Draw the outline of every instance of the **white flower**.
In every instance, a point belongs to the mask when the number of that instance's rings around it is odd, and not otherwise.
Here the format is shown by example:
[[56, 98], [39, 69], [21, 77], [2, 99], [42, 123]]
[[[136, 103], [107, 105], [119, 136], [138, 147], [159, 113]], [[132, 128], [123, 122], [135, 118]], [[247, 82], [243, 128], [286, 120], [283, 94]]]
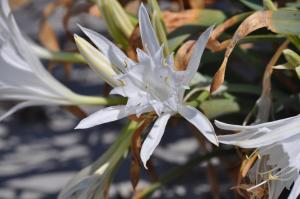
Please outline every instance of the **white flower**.
[[18, 27], [9, 7], [8, 0], [1, 0], [0, 5], [0, 65], [0, 100], [5, 101], [11, 100], [16, 101], [22, 101], [0, 117], [0, 121], [18, 110], [29, 106], [46, 105], [54, 105], [58, 104], [62, 105], [91, 103], [97, 103], [97, 98], [82, 96], [74, 93], [52, 77], [44, 67], [37, 56], [33, 52], [27, 40], [23, 36]]
[[259, 159], [255, 168], [259, 169], [258, 173], [264, 173], [261, 178], [261, 182], [257, 182], [259, 186], [267, 182], [269, 186], [269, 199], [277, 199], [285, 187], [289, 189], [294, 181], [294, 185], [288, 199], [296, 199], [300, 192], [300, 179], [299, 175], [300, 163], [300, 115], [272, 122], [257, 124], [259, 125], [245, 126], [233, 125], [227, 124], [217, 121], [215, 123], [220, 129], [235, 131], [242, 131], [237, 134], [218, 136], [220, 143], [235, 145], [244, 148], [258, 148], [261, 159]]
[[186, 71], [175, 71], [172, 54], [166, 58], [163, 56], [163, 46], [160, 47], [158, 41], [151, 24], [146, 8], [141, 4], [139, 11], [139, 22], [142, 41], [145, 52], [137, 48], [138, 64], [130, 59], [117, 47], [101, 35], [86, 28], [82, 28], [83, 32], [86, 34], [117, 69], [119, 74], [116, 78], [123, 82], [123, 86], [115, 87], [110, 94], [118, 94], [128, 98], [127, 104], [123, 106], [115, 106], [106, 108], [99, 111], [82, 120], [76, 128], [82, 129], [91, 127], [120, 119], [133, 114], [139, 116], [144, 113], [155, 111], [159, 116], [142, 146], [141, 153], [141, 158], [145, 167], [147, 161], [159, 143], [161, 139], [168, 121], [171, 116], [178, 113], [198, 128], [208, 140], [217, 145], [218, 143], [213, 127], [210, 122], [203, 114], [193, 107], [185, 105], [183, 101], [184, 93], [193, 77], [197, 71], [202, 54], [212, 30], [212, 26], [201, 35], [195, 46], [194, 51]]

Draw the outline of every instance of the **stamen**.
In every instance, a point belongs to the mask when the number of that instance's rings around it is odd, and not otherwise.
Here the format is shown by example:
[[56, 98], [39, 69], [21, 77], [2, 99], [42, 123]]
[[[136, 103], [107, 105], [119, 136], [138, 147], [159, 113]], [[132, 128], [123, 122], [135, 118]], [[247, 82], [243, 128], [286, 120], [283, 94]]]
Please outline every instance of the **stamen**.
[[250, 192], [250, 191], [259, 187], [267, 183], [269, 180], [266, 180], [252, 187], [247, 189], [246, 191]]

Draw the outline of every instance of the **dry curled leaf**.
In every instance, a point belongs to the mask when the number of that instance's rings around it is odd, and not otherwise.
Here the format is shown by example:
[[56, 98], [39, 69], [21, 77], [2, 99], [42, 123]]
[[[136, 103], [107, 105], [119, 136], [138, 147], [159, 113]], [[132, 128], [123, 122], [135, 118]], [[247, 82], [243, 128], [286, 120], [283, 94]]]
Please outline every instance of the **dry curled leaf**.
[[83, 13], [88, 13], [93, 16], [99, 17], [100, 16], [100, 12], [98, 7], [97, 6], [97, 5], [90, 3], [76, 3], [69, 5], [65, 6], [66, 10], [65, 15], [64, 13], [63, 19], [62, 21], [64, 30], [67, 36], [70, 41], [73, 41], [73, 32], [69, 30], [69, 23], [71, 18], [79, 15]]
[[189, 9], [191, 10], [180, 11], [182, 12], [177, 12], [163, 11], [162, 13], [162, 17], [164, 20], [165, 25], [166, 23], [167, 32], [171, 32], [172, 31], [179, 27], [183, 26], [184, 25], [193, 23], [197, 18], [199, 14], [199, 10], [197, 9]]
[[213, 31], [210, 37], [210, 39], [207, 45], [207, 48], [211, 50], [212, 52], [216, 52], [224, 50], [229, 45], [230, 41], [231, 40], [226, 40], [222, 42], [220, 42], [217, 40], [220, 35], [225, 32], [225, 31], [238, 23], [243, 20], [251, 14], [252, 13], [243, 13], [234, 16], [228, 19], [224, 22], [216, 27]]
[[212, 93], [215, 91], [223, 84], [228, 60], [235, 46], [238, 42], [238, 41], [246, 36], [252, 32], [256, 30], [265, 27], [269, 27], [267, 28], [272, 29], [271, 20], [272, 12], [268, 11], [258, 11], [246, 18], [238, 28], [226, 49], [225, 56], [222, 63], [220, 67], [216, 73], [213, 79], [210, 92]]
[[29, 4], [32, 0], [9, 0], [10, 7], [13, 9], [11, 10], [15, 10], [23, 7]]
[[131, 144], [131, 156], [132, 156], [130, 172], [131, 183], [134, 190], [135, 190], [140, 178], [140, 157], [141, 139], [141, 135], [146, 126], [146, 122], [144, 122], [142, 126], [136, 130], [132, 137]]
[[179, 49], [176, 54], [175, 59], [175, 67], [177, 71], [182, 71], [186, 70], [188, 64], [191, 56], [192, 54], [193, 48], [196, 41], [192, 40], [188, 40], [190, 41], [185, 42]]
[[252, 167], [256, 161], [259, 156], [258, 152], [254, 153], [251, 157], [245, 159], [242, 163], [240, 170], [240, 173], [241, 177], [244, 177], [242, 178], [246, 177], [249, 171]]
[[87, 117], [87, 113], [77, 106], [65, 106], [65, 109], [71, 113], [75, 116], [80, 119], [83, 119]]
[[143, 49], [143, 47], [141, 39], [140, 30], [139, 26], [136, 26], [129, 39], [129, 46], [127, 50], [127, 53], [129, 57], [130, 58], [134, 60], [137, 60], [137, 56], [136, 51], [137, 48]]
[[58, 43], [58, 39], [55, 32], [49, 23], [47, 19], [43, 20], [40, 26], [40, 29], [38, 35], [40, 42], [48, 49], [56, 52], [60, 50], [59, 44]]
[[237, 43], [243, 38], [252, 32], [258, 29], [265, 27], [273, 32], [288, 35], [299, 35], [300, 31], [300, 14], [298, 11], [288, 10], [282, 10], [272, 11], [268, 10], [266, 11], [258, 11], [254, 13], [245, 19], [240, 25], [233, 36], [229, 44], [226, 49], [225, 56], [221, 65], [219, 69], [216, 73], [213, 80], [211, 88], [211, 93], [217, 90], [223, 83], [228, 59], [234, 48]]
[[132, 159], [131, 163], [130, 174], [131, 181], [134, 191], [138, 184], [140, 177], [140, 164], [141, 162], [140, 157], [140, 153], [142, 138], [141, 139], [142, 134], [147, 127], [152, 123], [153, 119], [152, 115], [150, 112], [149, 117], [145, 117], [143, 123], [134, 133], [131, 140], [131, 155]]
[[263, 87], [262, 92], [260, 97], [256, 102], [258, 109], [256, 122], [266, 122], [269, 120], [269, 116], [271, 111], [272, 102], [271, 91], [272, 84], [271, 82], [271, 78], [273, 71], [273, 66], [276, 64], [280, 57], [284, 49], [286, 49], [289, 43], [288, 39], [286, 41], [282, 43], [273, 56], [269, 62], [265, 70], [262, 83]]
[[189, 4], [191, 8], [204, 8], [205, 4], [205, 0], [188, 0]]

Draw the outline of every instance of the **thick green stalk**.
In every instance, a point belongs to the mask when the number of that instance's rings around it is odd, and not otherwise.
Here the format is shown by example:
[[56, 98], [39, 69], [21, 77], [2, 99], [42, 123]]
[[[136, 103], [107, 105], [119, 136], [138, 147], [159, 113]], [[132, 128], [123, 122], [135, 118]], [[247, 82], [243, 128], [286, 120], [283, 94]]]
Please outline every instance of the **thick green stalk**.
[[61, 52], [55, 52], [34, 44], [32, 44], [31, 47], [36, 54], [37, 54], [39, 58], [48, 60], [60, 62], [77, 63], [86, 63], [85, 59], [83, 58], [81, 54], [77, 53], [65, 52], [59, 51]]
[[120, 97], [101, 97], [93, 96], [75, 95], [77, 96], [72, 99], [78, 105], [98, 105], [107, 106], [118, 105], [125, 104], [127, 100], [126, 98]]

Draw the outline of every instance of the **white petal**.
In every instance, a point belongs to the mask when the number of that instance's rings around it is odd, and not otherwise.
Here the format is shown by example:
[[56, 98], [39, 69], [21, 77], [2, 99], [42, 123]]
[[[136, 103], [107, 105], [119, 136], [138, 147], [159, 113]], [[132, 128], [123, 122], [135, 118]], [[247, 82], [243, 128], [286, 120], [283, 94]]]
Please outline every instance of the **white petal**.
[[196, 73], [198, 69], [201, 59], [203, 52], [206, 46], [211, 33], [213, 29], [213, 26], [211, 26], [203, 33], [201, 35], [197, 41], [193, 50], [193, 52], [188, 65], [187, 70], [187, 75], [185, 80], [185, 84], [188, 84], [192, 79]]
[[300, 115], [297, 115], [295, 116], [283, 119], [270, 122], [262, 123], [261, 124], [245, 126], [241, 125], [236, 125], [224, 123], [219, 121], [215, 120], [215, 124], [218, 128], [226, 130], [235, 131], [248, 130], [252, 130], [261, 128], [266, 127], [271, 127], [275, 128], [284, 124], [295, 119], [300, 119]]
[[8, 17], [9, 13], [11, 13], [11, 11], [9, 5], [9, 1], [7, 0], [1, 0], [1, 15], [3, 13], [5, 17]]
[[23, 102], [16, 105], [7, 111], [4, 115], [0, 116], [0, 122], [9, 116], [22, 109], [28, 107], [32, 106], [36, 106], [41, 105], [41, 103], [30, 101], [26, 101], [28, 102]]
[[90, 115], [86, 118], [80, 121], [80, 123], [74, 128], [77, 129], [84, 129], [96, 126], [102, 124], [118, 120], [130, 115], [130, 113], [126, 113], [125, 110], [125, 106], [114, 106], [106, 108], [105, 108], [98, 111]]
[[36, 75], [36, 77], [40, 80], [41, 84], [46, 84], [49, 89], [55, 94], [59, 93], [61, 95], [71, 100], [74, 95], [74, 93], [62, 84], [55, 79], [44, 67], [41, 62], [28, 43], [28, 42], [23, 36], [18, 27], [13, 15], [9, 15], [7, 21], [8, 25], [9, 25], [12, 36], [12, 38], [14, 42], [14, 46], [16, 46], [18, 52], [24, 59], [31, 68], [32, 72]]
[[257, 138], [257, 135], [261, 136], [271, 131], [270, 129], [266, 128], [262, 128], [255, 131], [248, 131], [246, 130], [239, 133], [227, 135], [224, 135], [218, 136], [219, 142], [224, 144], [239, 145], [239, 142], [244, 141], [244, 140], [249, 139], [256, 136]]
[[140, 154], [142, 162], [143, 162], [145, 168], [147, 168], [146, 164], [152, 154], [159, 143], [162, 137], [165, 130], [166, 125], [168, 121], [171, 116], [170, 114], [163, 114], [155, 121], [154, 125], [151, 130], [147, 137], [143, 143]]
[[2, 46], [1, 47], [1, 58], [6, 62], [12, 66], [10, 67], [15, 67], [21, 70], [32, 72], [32, 71], [30, 67], [17, 53], [14, 46], [13, 46], [9, 43], [7, 43]]
[[123, 86], [119, 86], [121, 87], [116, 87], [111, 90], [109, 94], [111, 95], [115, 94], [120, 95], [124, 97], [126, 97], [126, 93]]
[[263, 136], [256, 136], [253, 138], [245, 140], [242, 140], [236, 143], [235, 144], [241, 147], [246, 148], [256, 148], [266, 146], [272, 144], [276, 142], [284, 141], [286, 139], [296, 135], [300, 135], [300, 123], [299, 119], [294, 119], [294, 120], [288, 123], [278, 127], [274, 129], [270, 132], [262, 135]]
[[117, 46], [100, 34], [92, 30], [79, 26], [80, 28], [89, 38], [105, 56], [109, 58], [113, 65], [114, 65], [124, 72], [125, 70], [125, 61], [132, 62], [125, 54], [125, 53], [120, 50]]
[[141, 35], [141, 37], [143, 44], [144, 49], [153, 57], [154, 57], [156, 53], [159, 49], [160, 47], [155, 33], [152, 27], [147, 10], [143, 4], [142, 4], [139, 9], [139, 23]]
[[143, 51], [141, 49], [137, 48], [136, 51], [139, 62], [146, 62], [149, 58], [148, 54], [147, 54]]
[[214, 129], [211, 123], [208, 119], [208, 118], [195, 108], [190, 106], [180, 106], [178, 110], [179, 114], [180, 114], [197, 128], [210, 142], [216, 145], [218, 145], [218, 140], [215, 133]]
[[300, 175], [295, 182], [293, 186], [292, 190], [288, 198], [289, 199], [297, 199], [298, 195], [299, 197], [300, 191]]

